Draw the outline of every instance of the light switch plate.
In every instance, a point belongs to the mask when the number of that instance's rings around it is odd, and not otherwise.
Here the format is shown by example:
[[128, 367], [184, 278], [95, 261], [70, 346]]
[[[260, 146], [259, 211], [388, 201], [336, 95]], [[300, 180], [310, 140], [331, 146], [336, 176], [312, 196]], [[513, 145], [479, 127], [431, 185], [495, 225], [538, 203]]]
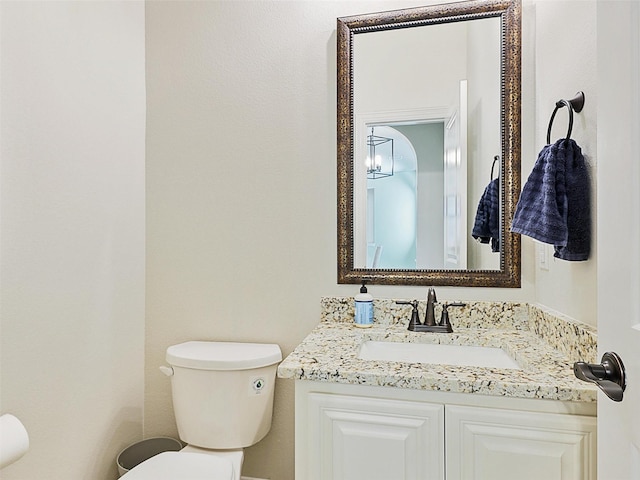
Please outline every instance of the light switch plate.
[[548, 248], [547, 244], [541, 243], [537, 243], [537, 249], [538, 267], [542, 270], [549, 271], [549, 257]]

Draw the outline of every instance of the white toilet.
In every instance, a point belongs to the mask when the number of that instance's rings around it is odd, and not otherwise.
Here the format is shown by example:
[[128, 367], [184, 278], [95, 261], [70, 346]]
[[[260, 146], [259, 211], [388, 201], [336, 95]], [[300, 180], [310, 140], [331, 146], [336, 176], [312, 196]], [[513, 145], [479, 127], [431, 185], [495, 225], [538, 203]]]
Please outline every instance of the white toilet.
[[243, 457], [243, 448], [254, 444], [261, 440], [270, 430], [272, 417], [276, 369], [282, 358], [280, 346], [273, 344], [239, 343], [193, 341], [171, 346], [167, 349], [166, 358], [171, 367], [160, 367], [163, 372], [171, 377], [173, 406], [180, 439], [188, 445], [179, 452], [165, 452], [148, 459], [126, 473], [121, 479], [128, 480], [239, 480]]

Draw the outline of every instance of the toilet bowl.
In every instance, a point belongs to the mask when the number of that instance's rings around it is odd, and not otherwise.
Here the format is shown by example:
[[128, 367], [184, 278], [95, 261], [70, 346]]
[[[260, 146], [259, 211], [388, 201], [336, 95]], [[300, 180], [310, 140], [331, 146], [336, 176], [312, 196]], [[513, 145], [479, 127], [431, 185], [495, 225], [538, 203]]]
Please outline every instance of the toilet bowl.
[[276, 370], [282, 356], [279, 345], [271, 344], [192, 341], [168, 347], [165, 358], [171, 367], [160, 367], [161, 371], [171, 378], [173, 405], [179, 437], [188, 446], [177, 452], [163, 452], [141, 463], [122, 476], [122, 480], [239, 480], [243, 457], [243, 448], [255, 444], [266, 436], [271, 426]]

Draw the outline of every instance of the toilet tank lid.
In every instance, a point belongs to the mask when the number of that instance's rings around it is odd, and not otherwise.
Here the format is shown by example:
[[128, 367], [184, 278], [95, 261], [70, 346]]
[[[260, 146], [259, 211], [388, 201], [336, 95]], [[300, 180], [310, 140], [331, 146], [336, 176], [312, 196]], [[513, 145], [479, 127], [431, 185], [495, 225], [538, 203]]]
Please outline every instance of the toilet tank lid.
[[276, 364], [282, 360], [282, 354], [279, 346], [275, 344], [223, 342], [195, 341], [191, 341], [168, 347], [166, 354], [166, 361], [173, 366], [205, 370], [243, 370], [262, 367]]

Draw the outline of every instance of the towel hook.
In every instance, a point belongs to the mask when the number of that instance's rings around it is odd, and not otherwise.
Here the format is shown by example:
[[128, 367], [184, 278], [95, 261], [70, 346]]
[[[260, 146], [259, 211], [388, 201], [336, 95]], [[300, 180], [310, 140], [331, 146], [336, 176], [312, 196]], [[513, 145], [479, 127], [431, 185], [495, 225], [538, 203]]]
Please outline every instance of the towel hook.
[[571, 135], [573, 123], [573, 112], [581, 112], [584, 106], [585, 97], [583, 92], [579, 91], [572, 99], [568, 100], [562, 99], [557, 102], [549, 122], [547, 133], [547, 144], [550, 144], [551, 131], [554, 118], [558, 110], [564, 106], [568, 107], [569, 113], [569, 124], [566, 139], [569, 139]]

